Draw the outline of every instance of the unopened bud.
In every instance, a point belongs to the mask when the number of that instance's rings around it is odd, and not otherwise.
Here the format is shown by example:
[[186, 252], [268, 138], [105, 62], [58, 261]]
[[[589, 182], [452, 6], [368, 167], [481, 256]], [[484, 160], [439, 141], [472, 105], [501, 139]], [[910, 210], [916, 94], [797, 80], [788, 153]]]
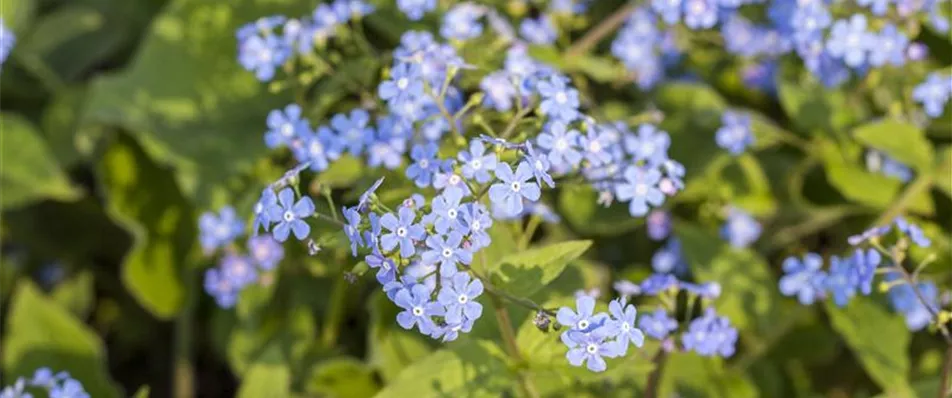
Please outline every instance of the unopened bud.
[[343, 276], [346, 281], [351, 284], [352, 284], [356, 283], [357, 279], [357, 275], [355, 273], [349, 272], [344, 272]]
[[313, 256], [319, 253], [322, 249], [318, 244], [311, 239], [309, 239], [307, 243], [308, 255]]
[[542, 311], [538, 311], [535, 316], [533, 320], [534, 325], [542, 332], [548, 332], [551, 324], [551, 318], [546, 314]]

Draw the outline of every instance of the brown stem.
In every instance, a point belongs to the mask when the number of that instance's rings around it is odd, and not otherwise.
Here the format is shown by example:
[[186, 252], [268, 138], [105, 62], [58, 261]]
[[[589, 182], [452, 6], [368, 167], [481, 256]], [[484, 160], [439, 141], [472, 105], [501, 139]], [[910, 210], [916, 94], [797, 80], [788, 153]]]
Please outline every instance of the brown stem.
[[942, 398], [952, 397], [952, 394], [949, 394], [950, 384], [950, 373], [952, 373], [952, 344], [949, 344], [946, 351], [944, 362], [942, 369], [937, 397]]
[[651, 361], [655, 364], [655, 367], [649, 375], [644, 392], [644, 396], [647, 398], [656, 398], [658, 395], [662, 373], [667, 356], [665, 350], [660, 347], [658, 351]]
[[599, 43], [603, 38], [616, 30], [636, 8], [635, 3], [629, 3], [614, 12], [599, 24], [570, 46], [564, 54], [567, 59], [586, 53]]
[[[494, 309], [499, 329], [509, 356], [513, 358], [516, 362], [521, 363], [523, 359], [518, 347], [515, 334], [508, 312], [500, 298], [495, 294], [489, 291], [489, 296]], [[532, 382], [524, 372], [520, 370], [518, 374], [521, 386], [526, 396], [532, 398], [538, 398], [539, 394]]]

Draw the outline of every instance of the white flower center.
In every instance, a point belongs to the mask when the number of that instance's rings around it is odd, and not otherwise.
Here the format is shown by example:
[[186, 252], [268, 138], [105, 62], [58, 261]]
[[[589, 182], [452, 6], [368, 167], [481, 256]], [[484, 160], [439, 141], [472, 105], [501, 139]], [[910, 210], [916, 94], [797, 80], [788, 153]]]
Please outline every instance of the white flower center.
[[477, 231], [481, 229], [481, 225], [480, 221], [476, 220], [472, 222], [472, 230]]
[[594, 140], [589, 143], [589, 147], [590, 151], [595, 152], [600, 152], [602, 149], [600, 142]]
[[536, 169], [536, 170], [543, 171], [544, 169], [544, 165], [541, 160], [537, 159], [534, 164]]
[[424, 169], [428, 168], [429, 166], [429, 162], [427, 159], [423, 159], [419, 161], [419, 166]]
[[255, 214], [259, 214], [264, 210], [263, 205], [263, 204], [259, 202], [255, 204], [254, 208], [254, 212]]
[[577, 324], [577, 329], [582, 330], [584, 330], [588, 328], [589, 326], [589, 322], [590, 321], [582, 319], [584, 320], [580, 320]]
[[456, 209], [449, 209], [447, 212], [447, 214], [448, 218], [455, 219], [457, 218], [458, 212]]
[[412, 308], [412, 312], [414, 316], [422, 316], [424, 313], [424, 311], [422, 307], [416, 306]]
[[449, 180], [449, 184], [454, 186], [459, 184], [461, 182], [461, 178], [458, 175], [454, 174], [450, 176]]
[[409, 85], [409, 81], [406, 77], [398, 79], [397, 83], [397, 87], [402, 90], [406, 89]]
[[399, 227], [395, 232], [397, 236], [402, 237], [406, 236], [407, 232], [406, 228], [402, 227]]
[[511, 190], [514, 192], [519, 192], [521, 189], [521, 183], [517, 181], [513, 181], [511, 184]]
[[592, 343], [587, 345], [586, 350], [589, 354], [593, 354], [597, 353], [598, 349], [598, 347], [596, 344]]
[[452, 256], [453, 252], [450, 248], [444, 248], [441, 253], [443, 257], [448, 258]]
[[286, 137], [290, 137], [294, 134], [294, 128], [290, 123], [286, 123], [281, 126], [280, 131], [282, 135]]
[[466, 304], [468, 301], [468, 296], [464, 294], [461, 294], [458, 298], [458, 302], [461, 304]]
[[647, 185], [643, 183], [640, 183], [635, 185], [635, 194], [638, 196], [644, 196], [648, 193], [648, 189]]
[[621, 327], [622, 331], [626, 332], [630, 331], [631, 327], [627, 322], [623, 322]]
[[481, 169], [482, 164], [480, 159], [474, 159], [470, 162], [470, 166], [474, 169]]
[[568, 99], [566, 94], [564, 92], [560, 92], [555, 95], [555, 101], [560, 104], [562, 104], [566, 103]]
[[655, 148], [655, 146], [651, 143], [645, 143], [642, 147], [642, 152], [646, 154], [650, 154], [654, 152]]
[[555, 148], [561, 151], [562, 151], [568, 148], [568, 143], [564, 138], [560, 138], [556, 141], [555, 146]]
[[320, 142], [316, 141], [312, 141], [310, 147], [310, 152], [315, 155], [323, 153], [323, 146]]
[[293, 213], [289, 210], [283, 214], [283, 219], [287, 222], [293, 221], [295, 217]]

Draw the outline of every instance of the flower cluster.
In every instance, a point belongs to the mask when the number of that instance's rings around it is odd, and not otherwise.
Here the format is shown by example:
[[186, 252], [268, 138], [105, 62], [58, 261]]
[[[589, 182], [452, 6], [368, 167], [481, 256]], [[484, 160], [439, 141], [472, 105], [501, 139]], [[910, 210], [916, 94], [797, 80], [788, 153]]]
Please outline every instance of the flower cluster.
[[4, 64], [13, 48], [16, 42], [16, 38], [13, 33], [4, 23], [3, 19], [0, 17], [0, 65]]
[[[779, 289], [785, 296], [795, 296], [804, 305], [812, 304], [818, 300], [829, 298], [838, 306], [843, 307], [857, 294], [868, 295], [872, 293], [875, 274], [885, 274], [884, 281], [895, 309], [906, 317], [908, 327], [912, 330], [920, 330], [929, 324], [934, 318], [927, 307], [915, 296], [913, 288], [922, 291], [934, 313], [938, 311], [936, 286], [930, 282], [917, 283], [915, 287], [909, 284], [910, 274], [897, 259], [897, 253], [902, 252], [911, 244], [921, 247], [929, 247], [931, 242], [920, 228], [902, 218], [898, 218], [887, 226], [876, 227], [849, 238], [849, 243], [855, 247], [850, 255], [843, 257], [832, 255], [829, 260], [830, 266], [828, 271], [823, 269], [824, 259], [817, 253], [807, 253], [800, 258], [788, 257], [782, 265], [785, 275], [779, 280]], [[896, 231], [897, 241], [893, 247], [884, 247], [882, 238], [892, 231]]]
[[[221, 249], [223, 254], [217, 267], [209, 269], [205, 272], [204, 287], [209, 295], [213, 296], [219, 306], [229, 308], [234, 305], [240, 292], [249, 285], [261, 281], [265, 273], [272, 271], [284, 257], [284, 248], [270, 236], [252, 236], [246, 241], [247, 255], [239, 254], [239, 250], [234, 244], [237, 239], [244, 235], [245, 227], [244, 222], [236, 218], [234, 209], [230, 207], [223, 207], [217, 216], [213, 213], [205, 213], [199, 218], [200, 241], [207, 255], [214, 255]], [[299, 224], [296, 228], [282, 219], [282, 224], [275, 228], [275, 237], [280, 229], [286, 238], [291, 229], [297, 235], [301, 228]], [[280, 218], [285, 214], [278, 213], [274, 214]], [[307, 224], [302, 223], [305, 229]]]
[[569, 348], [566, 357], [571, 365], [578, 366], [585, 364], [590, 371], [600, 372], [606, 370], [607, 365], [603, 357], [614, 358], [626, 355], [629, 345], [642, 347], [644, 340], [644, 333], [636, 327], [637, 310], [635, 306], [620, 299], [613, 300], [609, 305], [610, 314], [594, 312], [596, 299], [588, 295], [582, 295], [576, 299], [576, 310], [566, 307], [559, 308], [555, 319], [566, 329], [561, 335], [561, 341]]
[[79, 381], [74, 379], [66, 372], [61, 372], [55, 373], [49, 368], [43, 367], [36, 370], [32, 378], [18, 378], [14, 383], [0, 390], [0, 398], [31, 398], [34, 396], [28, 391], [33, 389], [45, 391], [50, 398], [89, 398], [90, 396]]

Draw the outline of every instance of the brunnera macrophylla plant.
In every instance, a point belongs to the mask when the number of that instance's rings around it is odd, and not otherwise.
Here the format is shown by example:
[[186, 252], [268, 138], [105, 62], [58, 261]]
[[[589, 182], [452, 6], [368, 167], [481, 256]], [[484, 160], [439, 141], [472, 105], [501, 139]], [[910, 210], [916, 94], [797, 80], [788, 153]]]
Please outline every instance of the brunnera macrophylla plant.
[[[444, 10], [438, 36], [423, 30], [404, 31], [375, 90], [360, 106], [313, 123], [299, 101], [273, 110], [264, 121], [264, 144], [296, 163], [282, 178], [264, 188], [252, 209], [251, 234], [244, 250], [233, 243], [247, 234], [248, 224], [230, 207], [201, 216], [201, 244], [209, 255], [221, 253], [219, 265], [205, 274], [205, 289], [223, 308], [233, 307], [242, 289], [272, 272], [285, 255], [283, 244], [300, 242], [312, 256], [321, 250], [325, 236], [314, 236], [316, 222], [330, 224], [343, 231], [356, 266], [349, 278], [372, 274], [388, 298], [401, 310], [394, 321], [402, 327], [447, 343], [472, 330], [485, 311], [479, 299], [487, 295], [535, 310], [539, 330], [560, 329], [568, 363], [595, 371], [606, 370], [605, 358], [625, 356], [631, 345], [641, 348], [646, 336], [661, 341], [663, 349], [726, 357], [734, 354], [739, 332], [711, 306], [723, 288], [715, 283], [694, 283], [681, 256], [679, 239], [669, 236], [672, 222], [661, 206], [684, 188], [685, 167], [667, 154], [674, 143], [653, 110], [624, 121], [596, 118], [569, 76], [531, 55], [530, 47], [551, 45], [557, 38], [556, 14], [585, 11], [586, 2], [553, 2], [547, 12], [520, 21], [517, 27], [490, 7], [466, 1]], [[679, 65], [684, 37], [711, 29], [731, 53], [752, 61], [745, 81], [772, 92], [776, 63], [784, 56], [795, 57], [822, 82], [833, 87], [880, 68], [922, 60], [924, 48], [897, 29], [895, 23], [935, 10], [935, 2], [897, 4], [895, 14], [875, 4], [863, 4], [873, 15], [823, 2], [772, 1], [765, 4], [769, 25], [755, 25], [739, 13], [748, 1], [693, 0], [630, 6], [610, 51], [634, 77], [634, 84], [647, 91]], [[495, 223], [529, 223], [521, 239], [530, 239], [539, 222], [559, 223], [545, 195], [565, 182], [590, 184], [601, 206], [625, 206], [631, 217], [645, 217], [652, 239], [668, 241], [652, 260], [653, 274], [639, 283], [621, 280], [614, 283], [619, 297], [608, 302], [608, 312], [596, 312], [597, 294], [580, 292], [574, 307], [546, 308], [500, 289], [474, 265], [494, 242], [489, 230]], [[367, 39], [347, 29], [375, 9], [361, 0], [339, 0], [318, 6], [311, 15], [300, 18], [267, 15], [240, 28], [237, 33], [238, 63], [259, 80], [279, 89], [302, 90], [310, 80], [308, 69], [331, 67], [319, 50], [338, 44], [369, 46]], [[859, 290], [867, 294], [878, 258], [874, 252], [861, 252], [848, 260], [834, 259], [830, 273], [819, 272], [815, 255], [790, 262], [781, 291], [806, 303], [830, 294], [839, 304]], [[344, 157], [356, 159], [382, 176], [353, 202], [340, 208], [324, 187], [319, 198], [311, 197], [301, 182], [310, 174], [319, 176]], [[749, 116], [740, 111], [727, 111], [713, 141], [731, 155], [740, 155], [755, 143]], [[486, 71], [468, 62], [458, 50], [463, 42], [486, 36], [495, 37], [506, 53], [497, 69]], [[761, 236], [760, 222], [740, 209], [730, 207], [721, 234], [734, 247], [748, 247]], [[930, 118], [940, 115], [949, 99], [948, 76], [932, 75], [911, 94]], [[904, 180], [909, 178], [906, 166], [880, 153], [869, 152], [870, 167]], [[397, 1], [398, 8], [412, 21], [436, 10], [437, 2]], [[417, 189], [394, 206], [381, 199], [397, 178], [409, 181]], [[662, 306], [638, 311], [630, 299], [635, 296], [657, 296]], [[463, 90], [461, 79], [479, 79], [479, 90]], [[678, 300], [689, 309], [684, 319], [676, 320]], [[316, 201], [327, 201], [327, 211], [319, 211]]]

